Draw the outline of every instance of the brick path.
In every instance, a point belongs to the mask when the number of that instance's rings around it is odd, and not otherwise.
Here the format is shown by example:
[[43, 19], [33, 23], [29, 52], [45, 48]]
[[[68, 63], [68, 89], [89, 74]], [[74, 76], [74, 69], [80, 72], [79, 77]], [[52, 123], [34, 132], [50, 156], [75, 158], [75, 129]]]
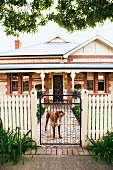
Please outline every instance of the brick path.
[[[52, 128], [50, 120], [49, 120], [47, 128], [47, 131], [45, 132], [46, 113], [45, 112], [41, 119], [41, 144], [48, 144], [46, 145], [54, 144], [52, 145], [58, 144], [59, 146], [59, 142], [61, 144], [75, 144], [80, 145], [80, 126], [71, 109], [70, 105], [60, 105], [62, 106], [57, 106], [58, 111], [59, 110], [63, 110], [65, 112], [65, 116], [62, 118], [61, 135], [64, 138], [60, 139], [58, 137], [58, 131], [56, 126], [55, 131], [56, 136], [54, 140], [52, 138]], [[38, 128], [38, 135], [40, 139], [40, 123], [39, 121]], [[53, 109], [52, 107], [54, 106], [51, 106], [51, 109]]]
[[72, 155], [70, 156], [74, 155], [72, 156], [77, 155], [83, 155], [81, 156], [86, 155], [84, 156], [88, 155], [86, 156], [91, 155], [93, 154], [85, 148], [83, 148], [79, 146], [41, 146], [43, 147], [39, 147], [37, 150], [36, 156], [37, 155], [68, 155], [66, 156]]
[[[70, 154], [71, 156], [78, 155], [82, 155], [80, 156], [87, 155], [92, 155], [92, 153], [85, 148], [83, 148], [79, 146], [80, 140], [80, 126], [72, 111], [68, 105], [64, 106], [64, 108], [62, 110], [64, 109], [65, 115], [63, 118], [62, 122], [62, 127], [61, 132], [63, 139], [59, 139], [56, 137], [56, 139], [54, 140], [52, 140], [52, 128], [50, 122], [50, 120], [48, 124], [47, 131], [45, 134], [45, 126], [46, 114], [43, 115], [41, 119], [41, 142], [44, 143], [48, 143], [44, 145], [43, 145], [37, 149], [37, 151], [36, 155], [65, 155], [69, 156]], [[40, 121], [38, 124], [38, 136], [36, 137], [40, 138]], [[68, 145], [71, 144], [76, 144], [74, 143], [78, 143], [78, 145]], [[56, 136], [57, 136], [58, 136], [58, 132], [56, 132]], [[57, 145], [53, 144], [56, 143], [57, 143]], [[62, 145], [59, 145], [59, 143], [62, 144]], [[64, 144], [69, 144], [67, 145], [63, 145]], [[49, 145], [52, 144], [54, 145]]]

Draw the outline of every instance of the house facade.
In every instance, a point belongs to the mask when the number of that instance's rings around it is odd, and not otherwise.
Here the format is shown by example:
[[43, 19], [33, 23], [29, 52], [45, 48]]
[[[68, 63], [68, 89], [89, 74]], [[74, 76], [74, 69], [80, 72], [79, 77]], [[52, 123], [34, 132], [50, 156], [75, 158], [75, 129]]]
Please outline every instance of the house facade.
[[[77, 44], [69, 42], [59, 37], [56, 37], [45, 43], [40, 44], [22, 48], [21, 46], [21, 42], [18, 40], [15, 41], [15, 50], [10, 51], [6, 52], [0, 54], [0, 94], [29, 94], [36, 86], [41, 84], [42, 91], [46, 94], [52, 95], [56, 93], [56, 89], [61, 94], [71, 94], [71, 91], [78, 85], [80, 85], [82, 89], [87, 89], [89, 94], [95, 94], [93, 93], [100, 94], [106, 94], [113, 93], [113, 44], [107, 41], [100, 36], [96, 36], [91, 39], [87, 41], [82, 44]], [[45, 97], [45, 101], [55, 101], [58, 99], [52, 96]], [[64, 96], [63, 101], [70, 101], [70, 96]]]

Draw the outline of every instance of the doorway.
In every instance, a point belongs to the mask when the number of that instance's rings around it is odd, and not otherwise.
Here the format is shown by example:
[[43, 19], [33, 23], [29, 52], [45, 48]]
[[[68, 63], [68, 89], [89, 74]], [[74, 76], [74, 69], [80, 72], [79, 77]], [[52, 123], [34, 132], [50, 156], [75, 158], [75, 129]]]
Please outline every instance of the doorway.
[[56, 102], [60, 102], [61, 101], [62, 103], [63, 99], [63, 75], [53, 75], [53, 101]]

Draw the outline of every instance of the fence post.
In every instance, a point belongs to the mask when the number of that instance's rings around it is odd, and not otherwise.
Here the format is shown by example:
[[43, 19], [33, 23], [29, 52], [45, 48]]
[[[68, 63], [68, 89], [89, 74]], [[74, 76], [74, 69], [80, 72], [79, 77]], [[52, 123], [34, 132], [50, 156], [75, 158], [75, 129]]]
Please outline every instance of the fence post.
[[32, 90], [31, 93], [31, 114], [32, 128], [32, 136], [33, 140], [35, 140], [38, 146], [39, 144], [38, 134], [38, 130], [37, 127], [38, 129], [37, 122], [37, 118], [36, 114], [37, 110], [37, 91], [36, 90]]
[[83, 88], [81, 97], [82, 101], [82, 110], [81, 114], [82, 112], [81, 117], [81, 133], [82, 147], [86, 147], [87, 145], [87, 140], [86, 142], [87, 137], [86, 139], [87, 132], [88, 120], [88, 91], [84, 89]]

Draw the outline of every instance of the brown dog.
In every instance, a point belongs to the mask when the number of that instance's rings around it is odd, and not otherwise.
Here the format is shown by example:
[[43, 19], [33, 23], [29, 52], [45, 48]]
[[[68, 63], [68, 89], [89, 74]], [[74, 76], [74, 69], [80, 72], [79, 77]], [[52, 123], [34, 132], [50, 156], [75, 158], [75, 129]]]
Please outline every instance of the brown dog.
[[47, 111], [46, 117], [46, 121], [45, 132], [47, 128], [48, 120], [50, 119], [53, 131], [53, 140], [55, 137], [55, 127], [58, 126], [58, 128], [59, 138], [63, 138], [62, 137], [60, 134], [60, 127], [62, 123], [62, 117], [66, 114], [62, 111], [57, 111], [55, 112]]

